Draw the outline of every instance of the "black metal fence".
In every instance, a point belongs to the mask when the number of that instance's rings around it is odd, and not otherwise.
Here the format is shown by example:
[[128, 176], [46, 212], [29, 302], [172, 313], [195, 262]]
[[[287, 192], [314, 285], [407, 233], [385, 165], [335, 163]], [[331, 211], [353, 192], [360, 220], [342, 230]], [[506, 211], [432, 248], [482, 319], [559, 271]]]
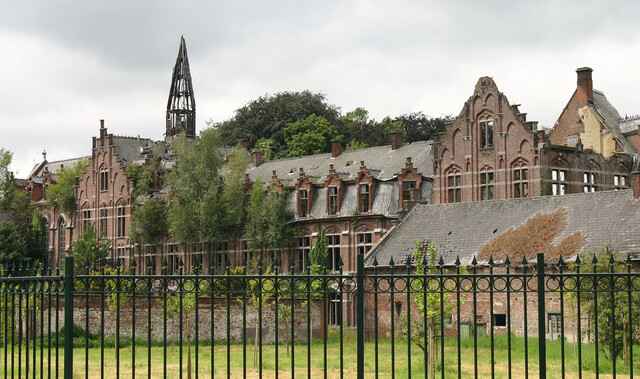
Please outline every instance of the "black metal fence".
[[540, 253], [535, 262], [506, 262], [445, 267], [442, 261], [434, 265], [404, 264], [376, 265], [365, 269], [360, 255], [357, 273], [329, 272], [323, 268], [310, 267], [303, 273], [259, 264], [227, 269], [223, 274], [205, 275], [197, 264], [187, 274], [181, 271], [156, 275], [138, 272], [135, 267], [102, 267], [98, 273], [76, 275], [72, 256], [66, 259], [64, 273], [46, 271], [37, 267], [4, 267], [0, 281], [0, 378], [86, 377], [359, 377], [599, 377], [633, 377], [638, 371], [640, 296], [640, 277], [630, 259], [565, 263], [561, 260], [549, 266]]

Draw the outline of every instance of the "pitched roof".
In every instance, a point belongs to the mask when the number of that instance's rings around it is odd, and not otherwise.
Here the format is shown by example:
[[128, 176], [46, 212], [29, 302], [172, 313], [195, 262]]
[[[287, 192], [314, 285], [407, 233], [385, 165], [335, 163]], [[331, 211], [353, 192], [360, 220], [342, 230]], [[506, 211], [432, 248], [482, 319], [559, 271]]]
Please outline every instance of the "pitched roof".
[[360, 169], [360, 161], [364, 161], [365, 166], [369, 169], [372, 176], [384, 181], [391, 180], [400, 173], [405, 164], [407, 157], [411, 157], [413, 165], [424, 177], [432, 177], [433, 173], [432, 141], [416, 142], [404, 145], [393, 151], [390, 145], [343, 152], [335, 158], [331, 153], [268, 161], [263, 163], [257, 167], [252, 167], [246, 171], [253, 182], [259, 177], [264, 181], [269, 181], [272, 176], [272, 172], [276, 171], [278, 178], [282, 180], [288, 178], [296, 180], [299, 174], [299, 169], [303, 168], [306, 175], [310, 178], [316, 178], [320, 181], [324, 181], [329, 171], [329, 165], [333, 164], [336, 171], [342, 179], [355, 179]]
[[614, 106], [612, 105], [601, 91], [593, 90], [593, 95], [594, 105], [596, 109], [603, 118], [605, 123], [610, 129], [615, 138], [622, 146], [625, 152], [631, 154], [638, 154], [640, 151], [630, 141], [626, 139], [620, 127], [620, 122], [622, 118]]
[[598, 249], [606, 242], [610, 242], [614, 249], [623, 253], [640, 254], [640, 240], [636, 237], [640, 231], [640, 201], [633, 198], [633, 190], [622, 190], [554, 196], [436, 205], [419, 205], [371, 251], [364, 264], [371, 266], [375, 257], [380, 265], [387, 265], [392, 256], [396, 263], [405, 262], [413, 250], [415, 239], [436, 241], [438, 253], [442, 255], [446, 264], [453, 264], [458, 256], [463, 264], [469, 264], [480, 248], [494, 236], [501, 234], [511, 227], [519, 226], [538, 212], [551, 212], [560, 208], [567, 208], [567, 228], [556, 237], [556, 242], [579, 230], [588, 237], [582, 250]]
[[68, 167], [72, 166], [76, 164], [81, 160], [91, 158], [89, 157], [79, 157], [77, 158], [73, 158], [55, 161], [50, 162], [45, 159], [39, 163], [34, 166], [29, 174], [26, 179], [29, 180], [33, 180], [37, 182], [41, 180], [44, 176], [44, 168], [46, 167], [53, 177], [55, 178], [62, 167]]

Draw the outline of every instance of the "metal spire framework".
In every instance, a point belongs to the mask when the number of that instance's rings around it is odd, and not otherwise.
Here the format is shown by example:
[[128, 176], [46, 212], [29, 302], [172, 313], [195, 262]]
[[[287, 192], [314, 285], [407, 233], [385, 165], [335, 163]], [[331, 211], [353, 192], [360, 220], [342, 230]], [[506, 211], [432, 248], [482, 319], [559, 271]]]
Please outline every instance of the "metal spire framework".
[[171, 87], [168, 100], [166, 122], [166, 137], [171, 138], [183, 132], [189, 137], [195, 137], [195, 124], [196, 108], [186, 46], [184, 37], [181, 37], [180, 45], [177, 60], [173, 71]]

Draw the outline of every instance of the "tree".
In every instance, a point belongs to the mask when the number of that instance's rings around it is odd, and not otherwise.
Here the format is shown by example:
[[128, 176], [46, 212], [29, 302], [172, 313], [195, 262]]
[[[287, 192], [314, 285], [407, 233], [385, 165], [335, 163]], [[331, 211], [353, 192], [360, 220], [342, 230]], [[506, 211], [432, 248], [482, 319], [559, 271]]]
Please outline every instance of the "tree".
[[56, 207], [60, 209], [60, 211], [72, 217], [76, 209], [76, 199], [75, 194], [76, 178], [79, 177], [84, 173], [87, 163], [87, 159], [82, 159], [72, 166], [61, 169], [55, 182], [47, 187], [47, 207]]
[[169, 205], [168, 216], [169, 232], [184, 246], [193, 241], [204, 243], [209, 251], [214, 242], [235, 237], [240, 233], [243, 219], [243, 205], [245, 189], [245, 172], [247, 161], [239, 147], [231, 153], [225, 175], [222, 175], [224, 158], [220, 150], [221, 140], [219, 133], [213, 129], [205, 129], [197, 139], [188, 142], [182, 135], [173, 146], [176, 152], [177, 165], [168, 174]]
[[[416, 238], [414, 242], [414, 250], [412, 256], [412, 260], [415, 266], [414, 274], [418, 276], [423, 275], [423, 277], [410, 279], [407, 288], [409, 292], [410, 301], [415, 304], [420, 316], [410, 319], [404, 318], [401, 332], [401, 336], [410, 337], [411, 341], [423, 350], [427, 352], [425, 366], [425, 371], [429, 369], [429, 376], [435, 377], [435, 365], [437, 358], [437, 345], [439, 341], [440, 324], [445, 320], [440, 315], [449, 316], [456, 305], [451, 293], [441, 292], [432, 287], [426, 279], [428, 275], [436, 275], [440, 273], [440, 266], [437, 261], [436, 243], [430, 242], [424, 243]], [[460, 272], [466, 275], [466, 269], [460, 266]], [[408, 336], [409, 323], [411, 332]]]
[[266, 138], [262, 137], [255, 144], [254, 148], [261, 151], [263, 160], [267, 161], [272, 159], [276, 152], [277, 148], [275, 140], [270, 138]]
[[361, 106], [349, 112], [340, 118], [340, 123], [338, 127], [339, 132], [344, 135], [344, 140], [347, 141], [347, 150], [364, 147], [373, 146], [381, 146], [389, 143], [389, 136], [385, 130], [385, 125], [376, 121], [375, 119], [369, 119], [369, 112]]
[[232, 118], [216, 125], [226, 145], [234, 145], [238, 140], [243, 139], [247, 141], [251, 149], [255, 147], [258, 140], [262, 138], [271, 139], [275, 142], [276, 147], [275, 152], [276, 157], [282, 157], [287, 155], [284, 133], [284, 129], [291, 123], [303, 120], [313, 114], [324, 118], [334, 125], [338, 122], [339, 114], [339, 108], [327, 103], [325, 95], [308, 91], [300, 92], [282, 92], [272, 95], [266, 95], [251, 101], [241, 108], [237, 110]]
[[307, 118], [288, 125], [284, 130], [285, 138], [290, 157], [318, 154], [331, 151], [331, 140], [338, 138], [338, 134], [337, 130], [328, 120], [323, 117], [312, 114]]
[[22, 237], [22, 232], [17, 227], [15, 223], [11, 221], [0, 222], [0, 262], [4, 264], [24, 259], [25, 253], [27, 249], [26, 241]]
[[92, 271], [97, 271], [100, 267], [102, 259], [106, 257], [110, 248], [110, 243], [100, 239], [104, 236], [98, 236], [97, 232], [93, 223], [89, 223], [86, 228], [72, 243], [72, 252], [75, 258], [75, 272], [81, 275], [85, 275]]
[[0, 148], [0, 211], [7, 211], [11, 208], [11, 204], [15, 190], [15, 185], [12, 172], [9, 169], [12, 159], [12, 153], [4, 148]]
[[437, 134], [445, 131], [446, 124], [454, 119], [452, 116], [429, 117], [422, 112], [413, 112], [411, 113], [403, 114], [393, 119], [393, 121], [402, 123], [403, 129], [403, 138], [405, 142], [409, 143], [421, 141], [433, 140]]

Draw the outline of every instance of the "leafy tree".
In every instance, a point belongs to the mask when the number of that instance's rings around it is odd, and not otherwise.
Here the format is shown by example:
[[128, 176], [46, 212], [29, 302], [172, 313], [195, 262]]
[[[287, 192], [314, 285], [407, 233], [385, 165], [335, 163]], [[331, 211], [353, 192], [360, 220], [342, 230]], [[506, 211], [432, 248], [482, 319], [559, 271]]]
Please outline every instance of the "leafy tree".
[[317, 240], [316, 244], [312, 247], [309, 253], [309, 260], [312, 267], [314, 266], [319, 269], [325, 267], [328, 263], [329, 252], [327, 244], [326, 231], [320, 227], [318, 229]]
[[294, 232], [294, 228], [288, 222], [294, 217], [287, 211], [286, 192], [281, 192], [273, 190], [268, 194], [266, 188], [259, 177], [253, 184], [249, 200], [246, 209], [247, 214], [246, 231], [252, 248], [258, 250], [262, 253], [265, 248], [286, 249], [290, 246]]
[[[407, 285], [410, 299], [416, 306], [419, 316], [408, 320], [405, 315], [400, 336], [408, 337], [408, 324], [411, 323], [411, 342], [415, 343], [418, 347], [427, 352], [425, 365], [429, 370], [429, 375], [435, 378], [435, 365], [437, 359], [440, 325], [444, 321], [441, 317], [441, 312], [446, 316], [452, 313], [456, 305], [451, 293], [442, 293], [431, 287], [424, 278], [430, 275], [438, 275], [440, 270], [437, 260], [436, 244], [432, 242], [424, 243], [417, 239], [414, 242], [414, 249], [412, 257], [415, 267], [414, 275], [424, 275], [425, 277], [411, 279]], [[466, 274], [466, 269], [461, 267], [461, 273]]]
[[245, 190], [245, 172], [247, 161], [239, 147], [231, 153], [227, 172], [222, 176], [224, 158], [220, 152], [221, 140], [219, 133], [213, 129], [205, 129], [198, 138], [191, 142], [181, 136], [174, 145], [178, 164], [167, 174], [170, 204], [168, 214], [169, 232], [184, 246], [192, 241], [204, 243], [209, 251], [214, 242], [235, 237], [240, 233], [243, 217], [242, 208]]
[[405, 142], [409, 143], [421, 141], [433, 140], [437, 134], [445, 131], [446, 124], [454, 119], [452, 116], [429, 117], [422, 112], [413, 112], [411, 113], [403, 114], [393, 119], [393, 121], [402, 123], [403, 129], [403, 138]]
[[359, 142], [355, 140], [351, 140], [345, 147], [345, 151], [355, 150], [367, 148], [370, 146], [366, 143]]
[[14, 222], [10, 221], [0, 222], [0, 262], [5, 263], [24, 259], [25, 253], [27, 249], [26, 241], [22, 237], [22, 233]]
[[287, 156], [286, 149], [284, 130], [288, 125], [305, 119], [313, 114], [326, 119], [331, 124], [336, 125], [339, 117], [339, 109], [335, 106], [328, 104], [326, 100], [325, 95], [308, 91], [300, 92], [282, 92], [272, 95], [266, 95], [250, 102], [236, 111], [234, 116], [230, 119], [215, 125], [219, 131], [225, 144], [234, 145], [240, 138], [248, 141], [249, 147], [253, 149], [260, 138], [272, 139], [276, 145], [275, 153], [276, 157]]
[[64, 213], [70, 216], [74, 214], [76, 207], [75, 189], [76, 183], [76, 177], [80, 177], [84, 173], [87, 163], [87, 159], [82, 159], [72, 166], [63, 168], [59, 173], [55, 183], [48, 186], [47, 191], [47, 203], [48, 207], [57, 207]]
[[284, 130], [285, 138], [289, 152], [290, 157], [300, 156], [323, 153], [331, 151], [331, 140], [338, 138], [338, 134], [337, 130], [328, 120], [323, 117], [312, 114], [307, 118], [288, 125]]
[[375, 119], [369, 119], [369, 112], [361, 106], [351, 111], [341, 117], [338, 129], [344, 136], [344, 140], [348, 141], [347, 146], [347, 151], [356, 148], [360, 148], [364, 145], [371, 146], [381, 146], [389, 143], [389, 137], [385, 130], [385, 125], [376, 121]]
[[263, 138], [265, 137], [259, 139], [256, 143], [254, 147], [262, 152], [262, 158], [266, 161], [271, 160], [274, 156], [277, 149], [276, 143], [274, 139], [268, 138]]
[[16, 190], [12, 172], [9, 169], [12, 159], [12, 153], [4, 148], [0, 148], [0, 211], [8, 211], [11, 207], [11, 203]]
[[88, 274], [91, 271], [97, 271], [100, 267], [101, 260], [106, 257], [110, 248], [110, 242], [100, 240], [102, 236], [98, 236], [97, 232], [93, 223], [89, 223], [86, 228], [72, 243], [72, 252], [75, 258], [75, 273], [82, 275]]
[[384, 130], [386, 133], [390, 133], [398, 131], [402, 132], [403, 130], [403, 126], [402, 122], [393, 120], [388, 116], [386, 116], [382, 122], [383, 127], [384, 125]]

